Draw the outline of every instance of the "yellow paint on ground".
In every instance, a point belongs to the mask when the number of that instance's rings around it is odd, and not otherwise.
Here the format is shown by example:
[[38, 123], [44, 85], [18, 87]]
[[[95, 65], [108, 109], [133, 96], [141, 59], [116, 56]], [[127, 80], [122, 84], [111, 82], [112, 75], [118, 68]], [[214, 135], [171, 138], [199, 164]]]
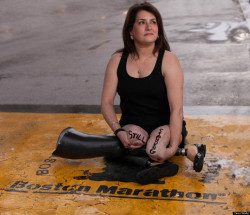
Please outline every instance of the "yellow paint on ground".
[[[65, 127], [73, 127], [78, 130], [86, 133], [103, 135], [111, 132], [100, 114], [41, 114], [19, 113], [0, 113], [0, 163], [1, 167], [0, 188], [0, 214], [85, 214], [110, 214], [114, 215], [137, 214], [151, 215], [156, 214], [232, 214], [232, 212], [245, 212], [250, 210], [249, 203], [249, 171], [250, 117], [190, 116], [186, 118], [188, 131], [187, 144], [196, 144], [201, 143], [206, 144], [208, 150], [203, 171], [199, 174], [192, 170], [192, 163], [183, 157], [175, 157], [171, 160], [179, 165], [179, 173], [175, 176], [161, 179], [159, 183], [143, 186], [133, 182], [111, 181], [112, 175], [108, 175], [107, 169], [115, 168], [112, 163], [108, 163], [102, 158], [75, 160], [51, 157], [51, 153], [55, 148], [58, 136]], [[125, 176], [130, 174], [129, 170], [123, 173]], [[99, 178], [95, 176], [105, 176]]]

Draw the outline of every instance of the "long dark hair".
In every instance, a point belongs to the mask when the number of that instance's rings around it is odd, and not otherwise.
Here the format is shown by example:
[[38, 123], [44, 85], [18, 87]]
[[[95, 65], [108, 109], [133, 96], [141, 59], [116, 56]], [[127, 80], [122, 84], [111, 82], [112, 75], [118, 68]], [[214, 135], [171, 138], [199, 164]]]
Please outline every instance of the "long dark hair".
[[124, 48], [118, 50], [117, 52], [125, 52], [133, 54], [138, 56], [138, 54], [134, 44], [134, 40], [130, 40], [130, 33], [132, 29], [136, 19], [137, 13], [143, 10], [147, 11], [151, 13], [156, 17], [158, 28], [158, 32], [159, 36], [155, 43], [155, 47], [153, 51], [153, 55], [154, 54], [162, 48], [166, 50], [171, 51], [171, 50], [164, 31], [162, 18], [159, 12], [156, 7], [149, 3], [145, 2], [145, 3], [138, 4], [134, 4], [134, 5], [130, 7], [127, 13], [123, 28], [122, 35], [123, 36]]

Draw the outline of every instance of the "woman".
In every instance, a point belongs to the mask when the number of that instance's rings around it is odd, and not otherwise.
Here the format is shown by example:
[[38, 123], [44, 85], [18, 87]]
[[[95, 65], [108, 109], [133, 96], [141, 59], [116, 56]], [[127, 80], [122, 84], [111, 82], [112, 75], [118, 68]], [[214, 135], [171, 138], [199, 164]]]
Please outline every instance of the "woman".
[[[183, 124], [183, 73], [177, 57], [170, 51], [170, 47], [165, 37], [161, 15], [157, 9], [149, 3], [134, 4], [128, 11], [123, 28], [123, 34], [124, 48], [116, 52], [111, 58], [107, 66], [104, 82], [102, 97], [101, 111], [107, 123], [121, 141], [125, 148], [136, 149], [146, 145], [146, 151], [149, 157], [153, 160], [154, 172], [162, 172], [155, 177], [159, 178], [167, 175], [166, 168], [170, 165], [166, 165], [166, 161], [176, 154], [179, 145], [184, 142], [182, 134], [186, 133]], [[187, 156], [191, 161], [197, 160], [194, 164], [195, 171], [201, 171], [205, 154], [205, 146], [200, 145], [190, 147], [186, 150]], [[120, 98], [120, 105], [122, 113], [120, 121], [118, 122], [113, 106], [115, 96], [118, 91]], [[152, 175], [151, 170], [145, 174]], [[197, 169], [197, 162], [200, 164]]]

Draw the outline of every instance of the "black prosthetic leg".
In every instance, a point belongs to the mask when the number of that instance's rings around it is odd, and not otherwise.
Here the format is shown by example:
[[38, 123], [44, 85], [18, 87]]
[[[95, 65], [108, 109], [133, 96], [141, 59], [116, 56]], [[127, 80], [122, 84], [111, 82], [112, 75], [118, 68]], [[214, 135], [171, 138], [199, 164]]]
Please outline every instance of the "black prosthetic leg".
[[98, 157], [103, 157], [118, 158], [123, 157], [126, 153], [126, 151], [122, 144], [117, 137], [113, 136], [97, 135], [86, 134], [78, 131], [70, 127], [63, 130], [60, 135], [57, 142], [56, 148], [52, 155], [64, 158], [75, 159], [82, 159]]

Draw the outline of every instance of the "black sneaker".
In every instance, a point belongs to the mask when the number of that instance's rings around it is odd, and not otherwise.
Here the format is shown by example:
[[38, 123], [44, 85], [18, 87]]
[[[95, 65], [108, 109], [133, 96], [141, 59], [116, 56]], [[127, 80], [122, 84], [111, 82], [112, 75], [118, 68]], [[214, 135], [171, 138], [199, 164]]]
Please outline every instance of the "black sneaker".
[[195, 157], [194, 161], [193, 168], [196, 172], [200, 172], [202, 170], [205, 156], [206, 154], [206, 145], [202, 144], [193, 144], [197, 147], [197, 151], [198, 151]]
[[144, 169], [137, 173], [136, 178], [136, 182], [144, 185], [152, 183], [154, 181], [163, 177], [173, 176], [177, 174], [178, 170], [178, 165], [170, 162], [167, 162], [159, 165], [148, 167]]

